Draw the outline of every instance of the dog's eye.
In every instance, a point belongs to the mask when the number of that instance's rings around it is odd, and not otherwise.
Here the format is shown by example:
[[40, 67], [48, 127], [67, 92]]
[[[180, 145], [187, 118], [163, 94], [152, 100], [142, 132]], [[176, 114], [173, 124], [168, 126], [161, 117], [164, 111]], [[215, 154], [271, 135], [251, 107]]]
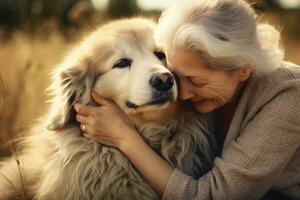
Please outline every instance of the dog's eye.
[[132, 60], [127, 58], [123, 58], [119, 60], [114, 64], [113, 68], [121, 68], [130, 67], [132, 62]]
[[160, 51], [155, 51], [154, 53], [156, 57], [160, 60], [162, 60], [166, 59], [166, 56], [164, 52]]

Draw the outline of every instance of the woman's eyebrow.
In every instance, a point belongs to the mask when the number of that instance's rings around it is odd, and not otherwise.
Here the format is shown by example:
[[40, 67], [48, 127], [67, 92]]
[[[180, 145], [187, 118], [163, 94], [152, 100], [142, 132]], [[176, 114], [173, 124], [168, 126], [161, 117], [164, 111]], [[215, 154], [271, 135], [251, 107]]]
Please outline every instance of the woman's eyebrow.
[[196, 75], [195, 75], [194, 71], [192, 72], [186, 72], [186, 70], [182, 69], [183, 70], [178, 70], [177, 68], [177, 70], [170, 68], [171, 71], [179, 75], [184, 76], [190, 76], [188, 77], [194, 76], [198, 76]]

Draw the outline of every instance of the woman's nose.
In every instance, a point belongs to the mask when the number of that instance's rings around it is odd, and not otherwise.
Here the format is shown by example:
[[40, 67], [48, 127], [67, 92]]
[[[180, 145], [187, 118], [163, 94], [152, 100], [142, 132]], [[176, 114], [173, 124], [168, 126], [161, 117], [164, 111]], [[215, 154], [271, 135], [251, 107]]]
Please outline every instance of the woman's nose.
[[180, 79], [179, 90], [179, 96], [181, 100], [187, 100], [193, 98], [195, 95], [193, 91], [191, 86], [189, 84], [187, 80], [184, 79], [186, 78], [182, 78]]

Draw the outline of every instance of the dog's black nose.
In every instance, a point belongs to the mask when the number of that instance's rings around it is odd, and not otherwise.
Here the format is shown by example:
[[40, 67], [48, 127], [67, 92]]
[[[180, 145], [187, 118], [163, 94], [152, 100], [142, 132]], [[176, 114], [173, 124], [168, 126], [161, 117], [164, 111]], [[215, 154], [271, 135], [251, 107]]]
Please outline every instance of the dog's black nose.
[[150, 85], [154, 88], [160, 91], [164, 91], [163, 92], [167, 91], [171, 89], [174, 83], [174, 79], [172, 75], [169, 73], [163, 73], [161, 74], [156, 74], [151, 77], [150, 81]]

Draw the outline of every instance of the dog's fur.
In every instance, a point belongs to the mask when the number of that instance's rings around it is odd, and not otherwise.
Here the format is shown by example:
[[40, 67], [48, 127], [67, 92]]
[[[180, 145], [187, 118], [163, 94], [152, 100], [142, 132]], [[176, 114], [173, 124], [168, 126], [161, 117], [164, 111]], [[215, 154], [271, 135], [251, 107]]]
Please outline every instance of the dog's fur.
[[[54, 71], [52, 84], [50, 88], [53, 96], [50, 112], [37, 123], [29, 132], [21, 144], [22, 152], [20, 156], [20, 164], [24, 183], [27, 194], [35, 199], [44, 200], [119, 199], [142, 200], [159, 198], [123, 154], [117, 149], [100, 144], [82, 137], [82, 132], [74, 119], [75, 113], [72, 106], [77, 102], [95, 105], [89, 94], [94, 90], [102, 96], [113, 99], [135, 124], [141, 135], [150, 146], [173, 166], [196, 178], [201, 176], [210, 169], [216, 152], [216, 145], [214, 139], [209, 130], [209, 119], [194, 112], [188, 107], [180, 105], [174, 101], [177, 97], [177, 87], [175, 83], [167, 95], [168, 100], [155, 105], [146, 104], [161, 97], [153, 94], [153, 90], [148, 82], [153, 74], [170, 73], [164, 66], [164, 61], [157, 58], [154, 54], [156, 50], [152, 36], [155, 23], [149, 20], [140, 18], [134, 18], [115, 21], [101, 27], [83, 40]], [[18, 168], [13, 158], [8, 158], [0, 163], [0, 183], [0, 200], [15, 198], [16, 192], [11, 185], [19, 192], [22, 187], [22, 182], [18, 172]], [[132, 58], [131, 68], [116, 68], [111, 67], [121, 58]], [[128, 106], [129, 101], [137, 107]]]

